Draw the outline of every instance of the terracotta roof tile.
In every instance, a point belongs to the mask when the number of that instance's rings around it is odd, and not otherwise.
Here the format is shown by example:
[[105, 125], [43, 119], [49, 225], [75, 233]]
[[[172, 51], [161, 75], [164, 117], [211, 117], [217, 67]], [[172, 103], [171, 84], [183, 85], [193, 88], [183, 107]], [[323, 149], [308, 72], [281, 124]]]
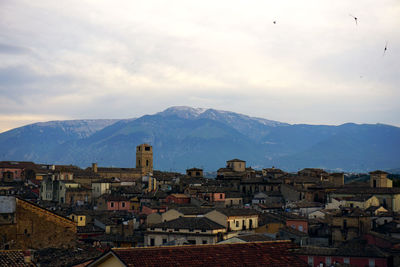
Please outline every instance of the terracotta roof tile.
[[211, 266], [209, 265], [218, 266], [290, 266], [294, 267], [299, 266], [307, 266], [307, 264], [300, 259], [291, 251], [293, 244], [286, 241], [268, 241], [266, 242], [257, 242], [229, 244], [186, 246], [162, 247], [118, 249], [113, 249], [113, 252], [128, 266]]
[[35, 265], [30, 263], [26, 263], [24, 259], [24, 252], [20, 250], [11, 250], [7, 251], [3, 250], [1, 251], [0, 252], [0, 266], [8, 266], [12, 267], [27, 266], [35, 266]]

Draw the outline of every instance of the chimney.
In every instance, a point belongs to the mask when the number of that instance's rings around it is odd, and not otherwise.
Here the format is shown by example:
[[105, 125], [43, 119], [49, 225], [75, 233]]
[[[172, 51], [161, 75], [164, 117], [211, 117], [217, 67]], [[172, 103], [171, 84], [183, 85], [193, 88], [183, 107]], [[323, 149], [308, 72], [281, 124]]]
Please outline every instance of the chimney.
[[97, 166], [98, 168], [97, 163], [92, 163], [92, 169], [94, 173], [97, 173], [98, 169]]

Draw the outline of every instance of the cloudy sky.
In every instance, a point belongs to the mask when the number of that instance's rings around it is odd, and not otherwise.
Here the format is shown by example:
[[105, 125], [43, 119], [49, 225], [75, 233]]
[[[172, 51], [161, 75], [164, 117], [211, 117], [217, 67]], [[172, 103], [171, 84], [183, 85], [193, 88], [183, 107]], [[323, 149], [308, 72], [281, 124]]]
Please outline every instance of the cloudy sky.
[[[245, 1], [224, 0], [214, 1], [164, 1], [108, 1], [0, 0], [0, 131], [39, 121], [94, 118], [130, 118], [154, 113], [171, 106], [182, 105], [227, 110], [289, 123], [338, 124], [347, 122], [364, 123], [384, 123], [400, 126], [400, 2], [396, 0], [364, 0], [342, 1], [321, 0]], [[358, 17], [357, 24], [351, 15]], [[387, 52], [383, 53], [387, 41]]]

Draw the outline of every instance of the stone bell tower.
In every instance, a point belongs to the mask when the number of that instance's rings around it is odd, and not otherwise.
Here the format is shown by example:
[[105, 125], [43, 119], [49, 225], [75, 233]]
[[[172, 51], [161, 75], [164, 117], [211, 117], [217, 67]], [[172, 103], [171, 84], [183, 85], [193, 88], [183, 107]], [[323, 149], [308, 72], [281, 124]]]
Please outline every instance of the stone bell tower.
[[141, 170], [142, 176], [153, 172], [153, 153], [152, 146], [147, 144], [141, 144], [136, 147], [136, 168]]

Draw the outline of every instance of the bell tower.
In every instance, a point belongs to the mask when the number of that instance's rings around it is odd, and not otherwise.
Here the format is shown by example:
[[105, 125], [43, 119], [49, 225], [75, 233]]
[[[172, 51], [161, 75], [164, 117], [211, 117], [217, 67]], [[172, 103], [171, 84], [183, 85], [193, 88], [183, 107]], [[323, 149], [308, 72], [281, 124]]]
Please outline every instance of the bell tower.
[[147, 144], [141, 144], [136, 147], [136, 168], [141, 170], [142, 175], [148, 175], [148, 174], [153, 172], [153, 153], [152, 146]]

